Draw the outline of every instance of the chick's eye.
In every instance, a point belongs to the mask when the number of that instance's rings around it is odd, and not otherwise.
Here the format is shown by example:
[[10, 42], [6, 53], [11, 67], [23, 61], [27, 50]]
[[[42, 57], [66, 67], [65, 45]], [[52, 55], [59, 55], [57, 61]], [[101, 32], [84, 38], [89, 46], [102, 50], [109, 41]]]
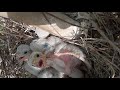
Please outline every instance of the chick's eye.
[[49, 47], [48, 46], [48, 44], [46, 43], [42, 46], [45, 48]]
[[27, 54], [29, 52], [25, 51], [24, 54]]
[[39, 54], [36, 54], [36, 57], [39, 57]]

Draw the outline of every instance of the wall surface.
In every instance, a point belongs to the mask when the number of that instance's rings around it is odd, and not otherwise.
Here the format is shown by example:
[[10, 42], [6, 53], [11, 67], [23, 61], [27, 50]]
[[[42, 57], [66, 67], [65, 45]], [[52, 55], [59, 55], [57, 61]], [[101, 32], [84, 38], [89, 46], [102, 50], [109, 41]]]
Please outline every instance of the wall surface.
[[[0, 12], [0, 16], [7, 17], [19, 22], [22, 22], [28, 25], [32, 25], [33, 26], [38, 27], [46, 31], [47, 31], [52, 34], [60, 37], [64, 37], [70, 39], [72, 38], [75, 33], [76, 31], [77, 33], [78, 27], [76, 26], [74, 26], [61, 20], [57, 18], [55, 18], [58, 17], [66, 21], [76, 25], [79, 25], [79, 23], [75, 21], [63, 14], [59, 12], [43, 12], [45, 13], [41, 12]], [[49, 14], [51, 14], [53, 15], [57, 17], [55, 17], [54, 17]]]

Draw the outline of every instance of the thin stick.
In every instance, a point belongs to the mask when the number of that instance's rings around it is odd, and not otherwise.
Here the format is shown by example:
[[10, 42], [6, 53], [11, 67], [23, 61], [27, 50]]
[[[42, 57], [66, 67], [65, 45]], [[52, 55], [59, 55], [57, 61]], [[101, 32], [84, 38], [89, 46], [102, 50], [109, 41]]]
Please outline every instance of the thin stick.
[[[107, 36], [106, 36], [102, 30], [98, 29], [97, 30], [101, 35], [102, 36], [103, 36], [106, 40], [115, 50], [119, 52], [120, 55], [120, 50], [113, 42], [109, 40]], [[93, 12], [94, 17], [98, 20], [95, 14]], [[96, 26], [98, 26], [97, 23]]]

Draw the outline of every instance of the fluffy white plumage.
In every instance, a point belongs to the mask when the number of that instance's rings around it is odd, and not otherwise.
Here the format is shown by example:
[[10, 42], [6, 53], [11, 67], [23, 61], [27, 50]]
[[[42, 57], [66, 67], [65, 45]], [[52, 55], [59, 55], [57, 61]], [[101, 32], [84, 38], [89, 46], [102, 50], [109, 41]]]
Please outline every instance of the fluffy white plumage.
[[29, 45], [23, 44], [22, 44], [18, 46], [16, 52], [16, 58], [21, 66], [22, 62], [23, 64], [23, 61], [28, 61], [28, 59], [29, 57], [32, 52]]
[[52, 78], [63, 78], [63, 76], [64, 74], [60, 72], [59, 72], [53, 68], [48, 66], [49, 67], [44, 67], [44, 65], [43, 67], [44, 63], [42, 59], [42, 53], [40, 52], [32, 52], [32, 54], [31, 54], [28, 62], [27, 62], [29, 66], [36, 67], [36, 68], [40, 68], [41, 70], [39, 73], [38, 77], [42, 77], [47, 78], [45, 77]]
[[[48, 52], [44, 54], [48, 54], [49, 52], [49, 55], [46, 55], [50, 58], [47, 58], [47, 64], [51, 66], [60, 72], [62, 72], [70, 76], [70, 77], [77, 78], [82, 78], [83, 76], [83, 74], [81, 70], [76, 68], [75, 68], [78, 64], [80, 67], [81, 63], [83, 63], [84, 62], [88, 69], [91, 69], [91, 65], [89, 63], [86, 59], [86, 55], [84, 54], [82, 50], [81, 50], [77, 47], [73, 45], [69, 44], [68, 44], [64, 42], [60, 39], [54, 36], [52, 36], [47, 39], [42, 40], [40, 39], [33, 41], [30, 45], [31, 49], [35, 48], [33, 49], [35, 50], [36, 48], [39, 52], [40, 51]], [[67, 65], [65, 60], [67, 60], [67, 64], [68, 63]], [[67, 57], [69, 59], [66, 59]], [[69, 53], [71, 54], [66, 54]], [[72, 53], [72, 58], [71, 56]], [[65, 72], [68, 71], [67, 73]]]
[[24, 62], [23, 68], [30, 73], [38, 77], [39, 78], [61, 78], [62, 77], [62, 73], [60, 73], [53, 68], [48, 68], [44, 69], [32, 66], [31, 61], [32, 60], [31, 57], [32, 57], [31, 54], [32, 52], [29, 46], [30, 45], [20, 44], [22, 45], [18, 46], [16, 53], [16, 58], [21, 66], [23, 63]]
[[62, 40], [54, 36], [51, 36], [47, 39], [36, 39], [31, 42], [30, 45], [31, 50], [34, 51], [45, 52], [46, 54], [49, 53], [51, 53], [49, 52], [54, 50], [56, 45], [62, 42]]

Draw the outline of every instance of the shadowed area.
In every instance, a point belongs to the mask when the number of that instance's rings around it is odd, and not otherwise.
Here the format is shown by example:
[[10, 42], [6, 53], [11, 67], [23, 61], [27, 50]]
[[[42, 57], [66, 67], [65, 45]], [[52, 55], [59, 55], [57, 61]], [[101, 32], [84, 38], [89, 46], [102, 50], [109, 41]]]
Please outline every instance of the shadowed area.
[[[47, 31], [52, 34], [57, 36], [70, 37], [73, 35], [71, 33], [75, 32], [72, 30], [75, 30], [76, 32], [77, 28], [77, 27], [70, 24], [69, 23], [75, 24], [75, 25], [79, 25], [80, 24], [67, 16], [59, 12], [2, 12], [1, 11], [0, 16], [8, 17], [18, 22], [22, 22], [28, 25], [30, 25], [34, 26], [39, 27], [44, 30]], [[70, 22], [68, 23], [66, 22]], [[56, 18], [57, 17], [59, 18]], [[60, 20], [61, 19], [63, 20]]]

